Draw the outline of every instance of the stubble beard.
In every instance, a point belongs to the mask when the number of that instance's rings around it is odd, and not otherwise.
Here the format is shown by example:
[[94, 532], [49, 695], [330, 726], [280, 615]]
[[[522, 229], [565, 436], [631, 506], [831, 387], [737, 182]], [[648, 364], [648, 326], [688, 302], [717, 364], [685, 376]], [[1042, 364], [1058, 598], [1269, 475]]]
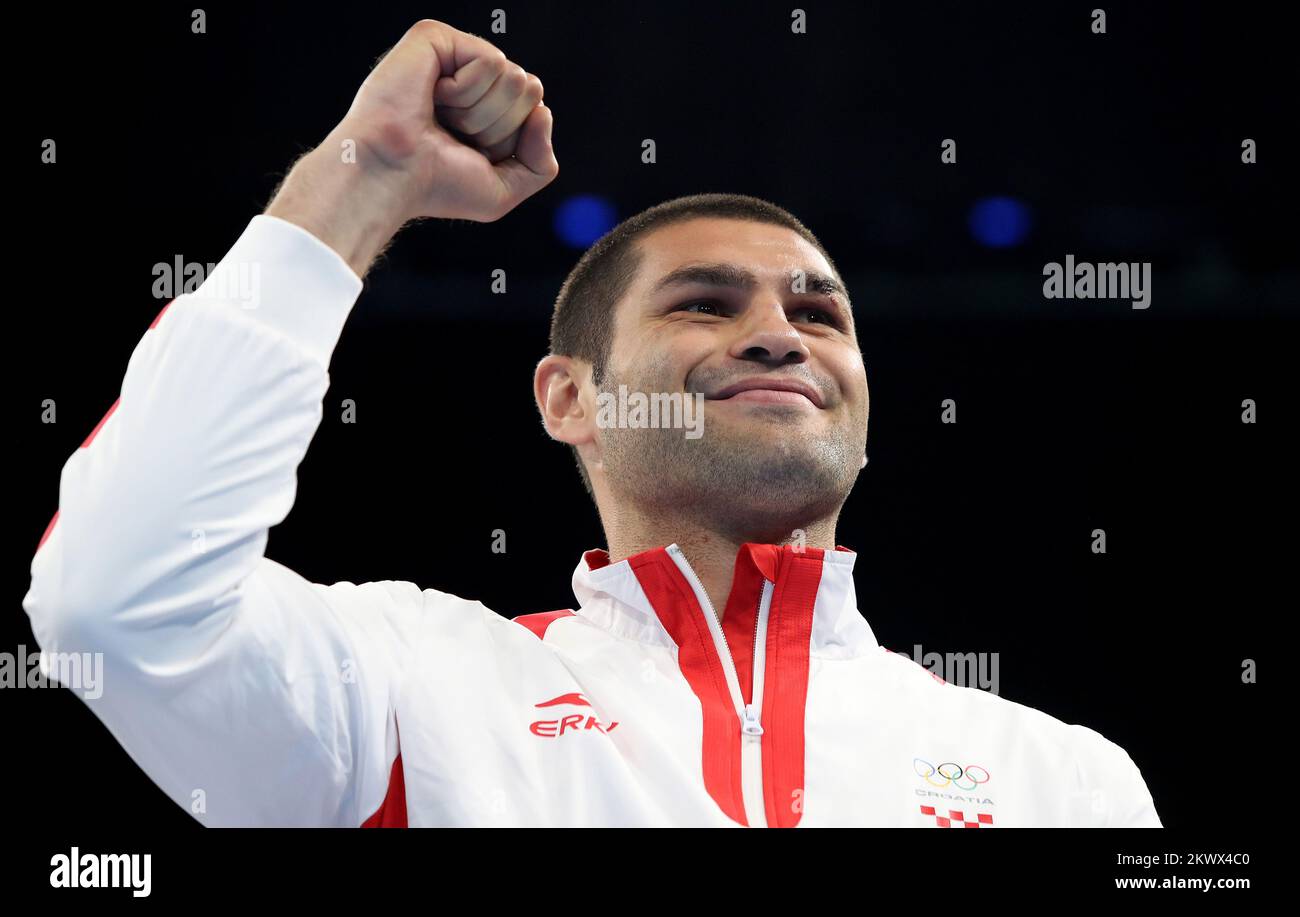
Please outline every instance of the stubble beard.
[[[749, 404], [720, 406], [705, 400], [703, 435], [691, 440], [683, 428], [607, 428], [602, 431], [602, 451], [607, 481], [619, 504], [634, 506], [639, 514], [675, 519], [734, 536], [737, 540], [776, 543], [815, 522], [836, 517], [858, 476], [865, 442], [865, 430], [848, 430], [842, 425], [826, 429], [816, 438], [804, 433], [800, 421], [808, 409], [790, 406]], [[606, 377], [599, 389], [616, 397], [620, 381], [631, 391], [657, 391]], [[720, 419], [721, 410], [738, 416]], [[740, 418], [748, 410], [757, 416]]]

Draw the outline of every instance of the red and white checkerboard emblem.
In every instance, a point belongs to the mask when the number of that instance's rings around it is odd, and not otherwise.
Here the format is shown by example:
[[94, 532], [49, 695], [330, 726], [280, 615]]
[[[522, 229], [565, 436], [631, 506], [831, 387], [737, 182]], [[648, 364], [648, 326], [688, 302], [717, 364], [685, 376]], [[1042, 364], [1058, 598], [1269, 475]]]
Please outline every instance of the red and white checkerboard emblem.
[[993, 814], [971, 812], [970, 817], [976, 820], [967, 820], [966, 814], [961, 810], [946, 810], [946, 814], [941, 814], [932, 806], [921, 805], [920, 810], [923, 815], [935, 817], [937, 827], [950, 828], [976, 828], [993, 826]]

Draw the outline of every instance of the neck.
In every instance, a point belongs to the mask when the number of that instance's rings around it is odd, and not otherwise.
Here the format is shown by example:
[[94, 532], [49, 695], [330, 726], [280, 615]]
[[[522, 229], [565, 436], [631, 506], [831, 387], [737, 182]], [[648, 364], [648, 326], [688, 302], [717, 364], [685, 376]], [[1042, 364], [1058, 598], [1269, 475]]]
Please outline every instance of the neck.
[[628, 509], [607, 520], [606, 531], [611, 564], [644, 551], [674, 543], [679, 546], [699, 579], [721, 622], [731, 589], [737, 555], [743, 543], [790, 544], [801, 542], [807, 547], [835, 550], [835, 517], [811, 520], [801, 525], [776, 525], [769, 527], [752, 527], [743, 531], [727, 531], [716, 526], [702, 526], [699, 520], [680, 515]]

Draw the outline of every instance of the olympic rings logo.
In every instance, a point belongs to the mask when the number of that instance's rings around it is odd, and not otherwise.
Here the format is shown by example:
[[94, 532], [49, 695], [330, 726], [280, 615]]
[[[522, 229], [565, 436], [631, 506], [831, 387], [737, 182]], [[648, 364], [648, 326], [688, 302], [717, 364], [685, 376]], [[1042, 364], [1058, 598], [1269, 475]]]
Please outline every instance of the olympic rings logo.
[[964, 768], [956, 763], [948, 762], [935, 766], [920, 758], [914, 758], [914, 769], [916, 774], [926, 780], [930, 785], [941, 788], [951, 785], [962, 790], [973, 790], [978, 786], [988, 782], [990, 778], [988, 771], [979, 765], [969, 764]]

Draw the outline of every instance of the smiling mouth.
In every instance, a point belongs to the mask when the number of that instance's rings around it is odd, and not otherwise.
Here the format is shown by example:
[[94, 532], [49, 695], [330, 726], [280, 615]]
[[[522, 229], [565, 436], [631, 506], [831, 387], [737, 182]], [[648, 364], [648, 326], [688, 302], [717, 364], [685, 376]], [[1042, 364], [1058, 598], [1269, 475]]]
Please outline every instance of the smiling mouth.
[[713, 399], [720, 401], [736, 401], [773, 404], [788, 404], [817, 407], [804, 393], [782, 389], [751, 388], [737, 392], [725, 398]]

